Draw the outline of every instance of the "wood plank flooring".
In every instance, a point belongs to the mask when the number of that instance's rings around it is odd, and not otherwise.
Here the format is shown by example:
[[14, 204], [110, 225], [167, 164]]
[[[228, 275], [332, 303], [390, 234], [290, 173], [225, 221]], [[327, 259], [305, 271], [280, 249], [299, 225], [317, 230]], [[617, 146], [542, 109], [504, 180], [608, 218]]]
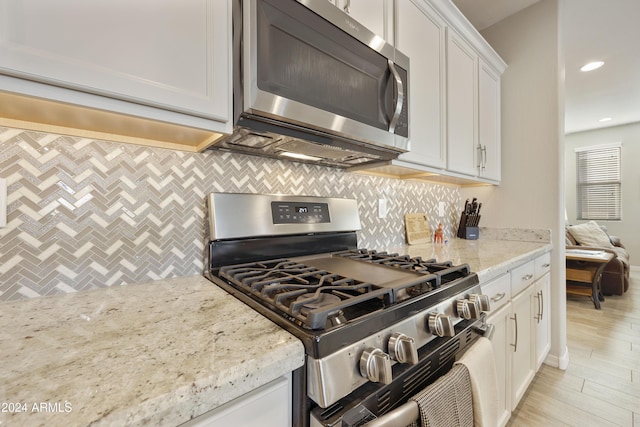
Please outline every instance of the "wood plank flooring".
[[640, 271], [632, 271], [630, 290], [623, 296], [607, 296], [600, 310], [595, 310], [590, 298], [579, 296], [567, 296], [567, 344], [569, 349], [570, 363], [566, 371], [543, 365], [507, 425], [511, 427], [530, 426], [571, 426], [588, 427], [613, 426], [640, 427]]

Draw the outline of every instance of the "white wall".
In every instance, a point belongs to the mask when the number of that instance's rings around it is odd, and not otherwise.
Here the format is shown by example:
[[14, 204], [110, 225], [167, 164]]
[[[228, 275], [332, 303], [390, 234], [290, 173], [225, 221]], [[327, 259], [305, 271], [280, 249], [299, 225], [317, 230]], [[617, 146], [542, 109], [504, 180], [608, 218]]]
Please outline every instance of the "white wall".
[[566, 349], [566, 318], [564, 240], [563, 236], [564, 218], [564, 150], [562, 146], [563, 122], [563, 92], [564, 84], [561, 80], [563, 63], [560, 52], [560, 36], [559, 25], [561, 0], [544, 0], [486, 29], [483, 35], [509, 66], [502, 77], [502, 184], [497, 187], [475, 187], [461, 189], [461, 200], [475, 196], [483, 203], [481, 227], [543, 228], [552, 230], [552, 302], [552, 348], [547, 363], [565, 368], [568, 363]]
[[570, 134], [565, 137], [565, 158], [566, 206], [569, 224], [584, 222], [576, 220], [576, 179], [575, 148], [596, 145], [621, 142], [622, 146], [621, 156], [622, 178], [622, 221], [597, 221], [606, 226], [610, 234], [619, 236], [629, 252], [632, 265], [640, 265], [640, 229], [635, 222], [640, 216], [640, 168], [637, 163], [640, 158], [640, 122], [632, 124]]

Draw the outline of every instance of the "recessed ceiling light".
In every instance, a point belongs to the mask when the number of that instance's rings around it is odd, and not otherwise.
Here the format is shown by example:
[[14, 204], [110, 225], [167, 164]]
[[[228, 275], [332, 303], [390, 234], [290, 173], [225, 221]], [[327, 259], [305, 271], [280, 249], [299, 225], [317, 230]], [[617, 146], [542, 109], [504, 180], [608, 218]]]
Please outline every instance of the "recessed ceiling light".
[[601, 67], [605, 64], [604, 63], [603, 61], [594, 61], [596, 62], [591, 62], [583, 66], [580, 70], [584, 72], [592, 71]]
[[606, 117], [601, 119], [600, 118], [599, 122], [605, 122], [610, 121], [613, 119], [610, 117]]

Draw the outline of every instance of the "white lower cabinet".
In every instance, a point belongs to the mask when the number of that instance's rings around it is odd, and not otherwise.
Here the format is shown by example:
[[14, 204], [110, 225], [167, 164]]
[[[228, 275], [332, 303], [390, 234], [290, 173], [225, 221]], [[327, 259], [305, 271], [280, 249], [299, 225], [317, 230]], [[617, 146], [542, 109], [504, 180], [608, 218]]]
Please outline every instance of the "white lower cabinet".
[[499, 427], [506, 425], [512, 412], [517, 406], [550, 350], [550, 254], [546, 253], [533, 260], [515, 267], [511, 271], [481, 285], [483, 293], [489, 297], [491, 302], [491, 311], [487, 321], [494, 325], [494, 332], [491, 339], [497, 372], [498, 389]]
[[534, 346], [535, 342], [532, 334], [533, 320], [533, 314], [531, 301], [534, 293], [534, 287], [530, 286], [512, 299], [512, 313], [509, 324], [511, 331], [511, 339], [509, 345], [512, 350], [512, 371], [511, 386], [512, 384], [511, 401], [512, 410], [515, 409], [528, 387], [535, 374], [535, 360]]
[[243, 427], [284, 427], [292, 425], [291, 408], [291, 374], [279, 378], [229, 402], [224, 404], [217, 408], [181, 425], [181, 427], [224, 427], [228, 426]]
[[548, 253], [535, 260], [535, 272], [536, 278], [533, 310], [535, 314], [534, 318], [535, 322], [536, 354], [536, 371], [540, 368], [550, 350], [550, 341], [551, 328], [550, 315], [550, 293], [551, 289], [550, 270], [550, 254]]
[[498, 393], [498, 427], [505, 426], [510, 417], [511, 411], [510, 399], [511, 387], [510, 377], [511, 349], [509, 345], [511, 339], [509, 325], [511, 315], [510, 292], [510, 274], [507, 273], [500, 277], [491, 281], [488, 286], [483, 286], [483, 293], [489, 296], [491, 303], [491, 314], [488, 318], [488, 323], [494, 324], [494, 332], [491, 339], [495, 361], [497, 375]]

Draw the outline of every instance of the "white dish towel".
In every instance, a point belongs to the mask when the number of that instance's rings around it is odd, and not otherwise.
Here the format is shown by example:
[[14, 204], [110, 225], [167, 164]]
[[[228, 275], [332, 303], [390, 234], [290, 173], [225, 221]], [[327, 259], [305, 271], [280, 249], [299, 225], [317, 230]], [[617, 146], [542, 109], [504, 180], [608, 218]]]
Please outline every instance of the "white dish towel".
[[479, 427], [495, 427], [498, 423], [498, 391], [496, 367], [491, 343], [489, 339], [485, 337], [480, 337], [460, 358], [456, 363], [466, 366], [469, 372], [470, 376], [472, 395], [474, 419], [474, 426]]

